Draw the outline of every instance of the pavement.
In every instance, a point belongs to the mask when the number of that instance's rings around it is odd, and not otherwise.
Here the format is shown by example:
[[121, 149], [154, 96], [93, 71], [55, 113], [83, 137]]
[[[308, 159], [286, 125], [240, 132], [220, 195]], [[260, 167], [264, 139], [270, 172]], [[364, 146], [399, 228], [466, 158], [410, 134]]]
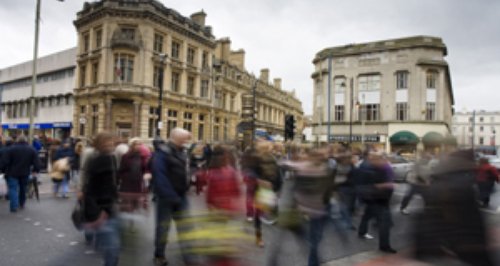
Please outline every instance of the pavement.
[[[41, 195], [40, 203], [30, 198], [24, 210], [12, 215], [8, 211], [8, 201], [0, 200], [0, 265], [19, 266], [37, 265], [44, 266], [74, 266], [101, 265], [102, 261], [98, 253], [84, 243], [82, 233], [75, 230], [70, 220], [71, 211], [75, 203], [74, 194], [71, 199], [53, 198], [51, 191], [51, 183], [46, 176], [42, 176]], [[397, 255], [389, 255], [376, 251], [378, 240], [360, 241], [355, 232], [349, 233], [346, 239], [342, 239], [332, 225], [327, 225], [320, 248], [320, 256], [324, 266], [339, 266], [348, 265], [371, 266], [394, 265], [430, 265], [411, 260], [408, 255], [411, 249], [412, 215], [402, 215], [397, 210], [407, 185], [399, 184], [396, 190], [392, 206], [394, 223], [391, 233], [392, 246], [399, 251]], [[154, 226], [154, 210], [145, 213], [128, 217], [125, 229], [122, 236], [123, 241], [120, 265], [152, 265]], [[284, 234], [280, 242], [274, 241], [279, 230], [274, 226], [264, 226], [264, 237], [267, 247], [259, 248], [249, 242], [245, 250], [245, 263], [250, 266], [264, 265], [271, 245], [275, 244], [280, 245], [279, 258], [279, 265], [302, 266], [307, 265], [307, 254], [306, 243], [290, 234]], [[489, 222], [490, 234], [494, 240], [493, 247], [500, 251], [500, 211], [495, 208], [484, 212]], [[171, 231], [167, 252], [167, 257], [171, 265], [182, 265], [174, 231]], [[195, 212], [204, 209], [204, 195], [199, 196], [190, 194], [191, 209]], [[410, 211], [415, 212], [423, 205], [421, 199], [415, 198], [410, 205]], [[432, 265], [463, 265], [449, 257], [446, 261], [437, 262]], [[500, 194], [498, 191], [492, 199], [492, 205], [500, 207]], [[245, 231], [251, 236], [253, 231], [251, 225], [242, 221]], [[129, 223], [133, 220], [135, 231], [130, 230]], [[370, 233], [376, 236], [376, 230], [370, 229]], [[355, 219], [359, 221], [359, 216]]]

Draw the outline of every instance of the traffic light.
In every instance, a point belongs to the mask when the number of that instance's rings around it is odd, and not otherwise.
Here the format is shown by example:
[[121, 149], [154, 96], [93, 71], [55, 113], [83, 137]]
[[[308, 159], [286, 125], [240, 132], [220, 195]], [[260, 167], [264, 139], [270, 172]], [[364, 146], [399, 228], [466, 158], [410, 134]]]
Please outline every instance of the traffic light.
[[293, 115], [286, 115], [285, 118], [285, 140], [293, 140], [294, 136], [295, 126], [295, 120]]

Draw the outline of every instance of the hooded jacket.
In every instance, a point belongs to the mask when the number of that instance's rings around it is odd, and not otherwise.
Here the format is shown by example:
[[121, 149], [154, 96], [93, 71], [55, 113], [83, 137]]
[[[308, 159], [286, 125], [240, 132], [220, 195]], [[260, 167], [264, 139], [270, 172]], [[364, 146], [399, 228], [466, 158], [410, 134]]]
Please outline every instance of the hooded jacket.
[[178, 203], [184, 197], [189, 187], [187, 175], [187, 156], [183, 148], [180, 148], [171, 142], [164, 144], [160, 144], [153, 155], [151, 165], [151, 170], [153, 177], [153, 181], [154, 191], [157, 197], [173, 201]]

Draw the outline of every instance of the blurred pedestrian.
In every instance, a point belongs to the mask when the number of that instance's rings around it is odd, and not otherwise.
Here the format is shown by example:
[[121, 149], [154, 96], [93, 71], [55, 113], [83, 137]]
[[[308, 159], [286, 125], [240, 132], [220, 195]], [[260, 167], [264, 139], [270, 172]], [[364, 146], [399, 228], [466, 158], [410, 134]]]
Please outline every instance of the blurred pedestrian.
[[425, 192], [431, 183], [432, 168], [430, 162], [431, 156], [425, 153], [415, 164], [412, 171], [408, 174], [407, 183], [409, 184], [409, 188], [407, 192], [403, 198], [400, 207], [400, 213], [407, 215], [410, 213], [407, 207], [414, 195], [418, 194], [422, 196]]
[[147, 192], [144, 177], [149, 171], [148, 166], [148, 162], [149, 158], [147, 156], [143, 156], [141, 152], [142, 142], [137, 138], [133, 138], [129, 140], [129, 151], [122, 156], [118, 173], [118, 181], [120, 196], [120, 207], [121, 211], [129, 212], [133, 212], [141, 209], [147, 207], [146, 202], [146, 198]]
[[83, 187], [82, 195], [86, 225], [86, 231], [90, 237], [92, 232], [95, 233], [97, 248], [102, 252], [105, 266], [114, 266], [118, 265], [120, 246], [119, 221], [118, 222], [117, 203], [118, 196], [117, 183], [117, 163], [114, 154], [113, 135], [106, 133], [100, 133], [95, 137], [93, 145], [95, 149], [95, 154], [87, 159], [84, 166], [85, 180]]
[[359, 238], [364, 239], [374, 239], [368, 232], [368, 224], [371, 219], [375, 218], [377, 222], [379, 234], [379, 250], [383, 252], [392, 253], [397, 253], [390, 245], [390, 229], [392, 225], [392, 220], [390, 210], [390, 200], [392, 196], [394, 187], [392, 176], [393, 176], [392, 170], [385, 159], [383, 153], [378, 151], [370, 151], [367, 157], [355, 172], [357, 187], [356, 186], [357, 193], [365, 205], [364, 213], [361, 220], [358, 231]]
[[4, 171], [8, 187], [8, 191], [10, 203], [10, 212], [15, 213], [19, 209], [24, 209], [28, 179], [30, 174], [37, 175], [40, 169], [40, 163], [38, 155], [35, 149], [30, 146], [24, 136], [19, 136], [17, 139], [17, 143], [8, 148], [2, 153], [2, 157], [0, 161], [0, 168]]
[[71, 166], [73, 162], [74, 158], [74, 152], [69, 141], [65, 141], [61, 147], [57, 150], [54, 157], [55, 162], [53, 166], [58, 165], [58, 169], [52, 169], [51, 177], [55, 172], [61, 172], [62, 176], [62, 180], [57, 178], [57, 180], [53, 178], [54, 182], [54, 186], [53, 191], [55, 197], [58, 194], [60, 189], [62, 189], [61, 196], [62, 198], [66, 198], [69, 191], [69, 186], [71, 171]]
[[479, 210], [474, 189], [476, 174], [476, 167], [472, 150], [454, 151], [447, 156], [442, 157], [433, 174], [433, 182], [425, 196], [425, 206], [422, 212], [416, 217], [414, 234], [415, 238], [415, 255], [418, 260], [432, 263], [436, 259], [449, 257], [450, 252], [460, 260], [468, 265], [489, 266], [495, 265], [492, 259], [485, 221]]
[[80, 186], [80, 172], [81, 158], [83, 154], [85, 147], [83, 143], [84, 142], [78, 141], [74, 147], [73, 158], [71, 162], [71, 177], [73, 185], [73, 186], [77, 191]]
[[[151, 169], [153, 177], [153, 183], [156, 205], [156, 224], [155, 241], [154, 262], [156, 266], [164, 266], [168, 265], [165, 252], [171, 220], [180, 221], [188, 210], [188, 200], [186, 194], [189, 188], [187, 168], [188, 168], [185, 146], [191, 139], [191, 133], [181, 128], [174, 128], [171, 133], [169, 142], [165, 144], [158, 142], [156, 144], [157, 148], [152, 158]], [[185, 263], [189, 263], [190, 257], [184, 256]]]
[[488, 162], [490, 161], [486, 158], [480, 158], [479, 163], [478, 172], [476, 176], [476, 182], [479, 192], [479, 198], [482, 204], [482, 207], [487, 208], [489, 207], [490, 200], [490, 196], [494, 190], [495, 183], [500, 181], [497, 169]]

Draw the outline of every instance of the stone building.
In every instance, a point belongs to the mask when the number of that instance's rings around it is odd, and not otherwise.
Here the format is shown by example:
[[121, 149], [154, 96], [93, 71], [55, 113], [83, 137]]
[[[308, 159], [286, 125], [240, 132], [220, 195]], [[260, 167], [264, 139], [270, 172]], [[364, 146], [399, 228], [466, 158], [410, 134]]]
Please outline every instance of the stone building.
[[[35, 94], [35, 101], [34, 124], [36, 134], [50, 138], [57, 138], [61, 139], [69, 136], [72, 127], [73, 113], [73, 97], [74, 79], [76, 48], [72, 48], [39, 58], [38, 63], [38, 71]], [[32, 83], [32, 61], [22, 63], [8, 67], [0, 70], [1, 112], [0, 118], [4, 135], [16, 136], [22, 134], [27, 135], [29, 130], [30, 102]]]
[[[242, 99], [251, 92], [253, 85], [257, 83], [257, 102], [258, 114], [257, 127], [271, 134], [282, 134], [285, 114], [295, 114], [300, 122], [302, 115], [301, 103], [290, 93], [281, 89], [281, 80], [277, 79], [271, 84], [268, 70], [263, 70], [258, 79], [245, 70], [245, 52], [241, 50], [232, 51], [229, 38], [217, 40], [212, 33], [212, 28], [205, 24], [206, 14], [202, 11], [186, 17], [154, 0], [121, 1], [117, 0], [105, 0], [85, 4], [74, 22], [78, 33], [78, 47], [74, 118], [75, 128], [73, 136], [90, 136], [102, 130], [114, 132], [123, 137], [138, 136], [142, 138], [154, 137], [157, 125], [161, 125], [161, 134], [164, 139], [174, 127], [182, 127], [192, 132], [194, 140], [216, 141], [235, 140], [240, 130]], [[157, 123], [157, 111], [160, 86], [164, 90], [162, 102], [161, 123]]]
[[448, 65], [444, 58], [447, 54], [447, 48], [440, 38], [424, 36], [411, 37], [327, 48], [317, 53], [314, 59], [315, 71], [312, 75], [314, 83], [314, 108], [313, 112], [314, 134], [319, 142], [351, 142], [357, 145], [363, 142], [384, 148], [387, 152], [404, 151], [414, 153], [420, 144], [419, 149], [427, 148], [431, 149], [436, 148], [442, 139], [449, 135], [452, 116], [452, 107], [454, 103], [451, 79]]
[[474, 145], [475, 150], [486, 153], [497, 154], [498, 147], [498, 143], [500, 143], [500, 134], [496, 134], [500, 131], [500, 111], [486, 111], [482, 110], [473, 112], [471, 111], [464, 110], [455, 113], [453, 117], [452, 130], [453, 135], [456, 137], [459, 148], [470, 148]]

